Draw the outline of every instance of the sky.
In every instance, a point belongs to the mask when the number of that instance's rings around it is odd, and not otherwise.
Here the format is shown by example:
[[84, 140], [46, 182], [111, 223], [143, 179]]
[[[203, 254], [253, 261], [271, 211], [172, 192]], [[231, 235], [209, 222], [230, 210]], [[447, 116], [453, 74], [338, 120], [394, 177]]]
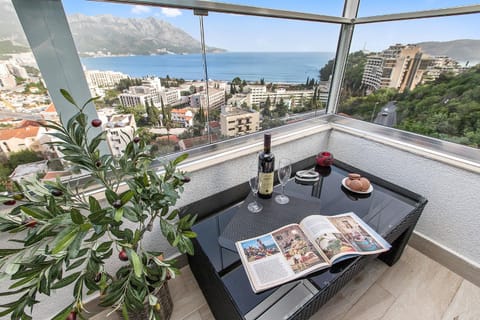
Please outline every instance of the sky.
[[[340, 27], [334, 24], [223, 14], [210, 12], [204, 19], [205, 39], [207, 45], [224, 49], [234, 52], [246, 52], [281, 51], [285, 52], [300, 51], [319, 51], [334, 52], [336, 49]], [[363, 25], [356, 25], [351, 50], [354, 51], [364, 49], [372, 51], [380, 51], [395, 43], [415, 43], [425, 41], [445, 41], [459, 39], [480, 39], [480, 13], [468, 15]], [[87, 15], [111, 14], [115, 16], [133, 18], [155, 17], [164, 20], [185, 31], [195, 38], [200, 39], [199, 17], [193, 15], [192, 10], [184, 10], [146, 6], [140, 6], [80, 0], [62, 0], [66, 14], [81, 13]], [[403, 12], [407, 12], [479, 4], [479, 1], [471, 0], [361, 0], [358, 17]], [[343, 9], [343, 1], [335, 0], [295, 0], [235, 0], [229, 3], [336, 16], [341, 16]]]

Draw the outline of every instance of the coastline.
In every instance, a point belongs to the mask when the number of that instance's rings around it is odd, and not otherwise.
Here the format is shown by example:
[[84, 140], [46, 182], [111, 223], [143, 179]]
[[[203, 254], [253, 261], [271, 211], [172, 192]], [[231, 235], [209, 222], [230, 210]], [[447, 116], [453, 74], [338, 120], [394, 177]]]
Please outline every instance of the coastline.
[[[334, 56], [333, 52], [227, 52], [207, 54], [208, 78], [220, 81], [230, 81], [236, 77], [243, 80], [255, 82], [263, 78], [266, 83], [281, 83], [296, 84], [303, 83], [308, 79], [318, 79], [319, 71]], [[145, 76], [172, 77], [184, 79], [195, 79], [199, 80], [204, 78], [202, 63], [202, 55], [198, 53], [190, 54], [128, 55], [114, 55], [90, 57], [81, 57], [82, 63], [87, 70], [114, 71], [123, 73], [132, 77], [140, 78]]]

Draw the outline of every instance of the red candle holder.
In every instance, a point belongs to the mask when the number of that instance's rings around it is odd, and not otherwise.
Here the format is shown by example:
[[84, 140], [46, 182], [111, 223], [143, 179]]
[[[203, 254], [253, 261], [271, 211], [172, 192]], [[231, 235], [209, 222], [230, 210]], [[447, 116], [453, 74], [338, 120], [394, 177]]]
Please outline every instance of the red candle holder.
[[318, 166], [327, 167], [332, 165], [334, 160], [333, 154], [327, 151], [322, 151], [324, 152], [320, 152], [316, 157], [316, 161]]

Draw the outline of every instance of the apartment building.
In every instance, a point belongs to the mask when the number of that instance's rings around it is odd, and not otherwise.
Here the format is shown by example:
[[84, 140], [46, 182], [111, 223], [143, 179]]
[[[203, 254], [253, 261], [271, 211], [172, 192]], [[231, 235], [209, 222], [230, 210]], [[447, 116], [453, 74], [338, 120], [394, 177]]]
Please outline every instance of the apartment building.
[[115, 115], [111, 115], [106, 117], [107, 121], [104, 125], [104, 129], [106, 133], [106, 140], [111, 152], [113, 156], [121, 156], [125, 150], [127, 144], [126, 141], [130, 141], [134, 136], [136, 129], [136, 123], [133, 114], [117, 114]]
[[221, 133], [223, 136], [232, 137], [243, 135], [250, 133], [256, 132], [260, 130], [260, 119], [259, 112], [246, 110], [236, 107], [229, 106], [222, 109], [220, 116], [220, 123]]
[[249, 105], [251, 106], [255, 105], [257, 106], [266, 101], [268, 95], [267, 94], [267, 89], [265, 85], [250, 85], [249, 88], [250, 88], [249, 99]]
[[120, 72], [109, 71], [89, 70], [85, 70], [85, 74], [89, 87], [109, 88], [113, 88], [119, 83], [121, 79], [127, 79], [129, 76]]
[[160, 93], [160, 95], [165, 105], [169, 105], [176, 104], [181, 98], [181, 94], [179, 89], [171, 88], [167, 89], [163, 89]]
[[30, 150], [41, 153], [42, 149], [38, 139], [40, 134], [40, 127], [38, 126], [28, 125], [17, 128], [13, 128], [5, 129], [0, 130], [0, 151], [7, 155], [12, 152], [18, 152], [24, 150]]
[[173, 122], [181, 124], [184, 127], [189, 127], [193, 126], [193, 112], [185, 108], [181, 108], [183, 109], [171, 109], [171, 118]]
[[430, 63], [427, 68], [422, 80], [422, 84], [427, 82], [436, 80], [442, 73], [448, 72], [456, 75], [468, 69], [467, 67], [463, 67], [455, 60], [449, 57], [445, 56], [436, 56], [431, 58]]
[[263, 103], [269, 98], [272, 105], [273, 106], [281, 102], [282, 101], [287, 104], [291, 108], [302, 107], [305, 103], [313, 98], [314, 91], [313, 89], [305, 90], [297, 90], [291, 91], [284, 88], [279, 88], [273, 92], [267, 92], [266, 86], [262, 85], [258, 86], [254, 85], [250, 87], [249, 100], [250, 106], [258, 106]]
[[381, 80], [383, 72], [383, 58], [379, 55], [376, 55], [369, 57], [365, 66], [362, 78], [362, 84], [367, 87], [367, 90], [372, 91], [379, 89], [381, 85]]
[[364, 68], [364, 73], [362, 77], [362, 84], [370, 91], [376, 90], [380, 88], [394, 88], [402, 92], [407, 89], [412, 90], [422, 81], [423, 75], [432, 62], [431, 57], [421, 52], [421, 48], [415, 45], [407, 45], [397, 44], [391, 46], [379, 54], [376, 54], [368, 58], [367, 62]]
[[154, 88], [159, 92], [163, 90], [163, 88], [161, 84], [161, 81], [159, 77], [146, 77], [142, 79], [142, 85], [145, 86]]
[[121, 94], [119, 96], [120, 101], [123, 106], [133, 107], [139, 105], [145, 106], [148, 101], [149, 105], [152, 101], [156, 105], [160, 105], [160, 94], [156, 88], [148, 86], [131, 86], [128, 91]]
[[[225, 91], [221, 89], [209, 88], [209, 101], [210, 109], [217, 109], [222, 107], [225, 103]], [[207, 105], [206, 98], [206, 91], [202, 91], [202, 92], [194, 94], [190, 96], [190, 106], [194, 108], [200, 108], [201, 106], [205, 107]]]
[[15, 78], [10, 72], [8, 68], [6, 63], [0, 63], [0, 89], [11, 89], [15, 88], [16, 84], [16, 82]]

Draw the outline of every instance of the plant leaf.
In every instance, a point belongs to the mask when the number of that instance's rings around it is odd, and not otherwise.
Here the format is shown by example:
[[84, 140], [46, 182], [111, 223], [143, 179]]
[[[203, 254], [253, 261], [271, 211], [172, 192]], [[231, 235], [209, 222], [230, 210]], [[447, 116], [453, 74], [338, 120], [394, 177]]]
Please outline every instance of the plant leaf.
[[176, 158], [173, 162], [174, 166], [176, 166], [183, 161], [188, 157], [188, 153], [185, 153]]
[[122, 205], [128, 202], [134, 196], [134, 192], [131, 190], [130, 190], [123, 192], [120, 196], [120, 197], [122, 204]]
[[62, 279], [51, 285], [50, 289], [58, 289], [66, 286], [78, 279], [81, 273], [81, 271], [77, 272], [76, 272]]
[[62, 95], [67, 101], [76, 106], [76, 103], [73, 98], [68, 91], [62, 88], [61, 90], [60, 88], [60, 91]]
[[52, 251], [52, 254], [56, 254], [60, 252], [70, 245], [73, 242], [78, 231], [78, 227], [72, 227], [61, 233], [56, 237], [60, 239], [56, 243], [56, 245]]
[[79, 225], [84, 223], [84, 218], [83, 216], [78, 209], [73, 208], [71, 211], [71, 218], [74, 223]]
[[56, 315], [51, 319], [53, 320], [63, 320], [67, 319], [68, 316], [72, 310], [73, 306], [73, 303], [71, 304], [61, 311]]
[[140, 278], [143, 272], [143, 266], [141, 262], [139, 257], [135, 251], [129, 248], [125, 248], [128, 256], [133, 266], [135, 276], [139, 278]]

